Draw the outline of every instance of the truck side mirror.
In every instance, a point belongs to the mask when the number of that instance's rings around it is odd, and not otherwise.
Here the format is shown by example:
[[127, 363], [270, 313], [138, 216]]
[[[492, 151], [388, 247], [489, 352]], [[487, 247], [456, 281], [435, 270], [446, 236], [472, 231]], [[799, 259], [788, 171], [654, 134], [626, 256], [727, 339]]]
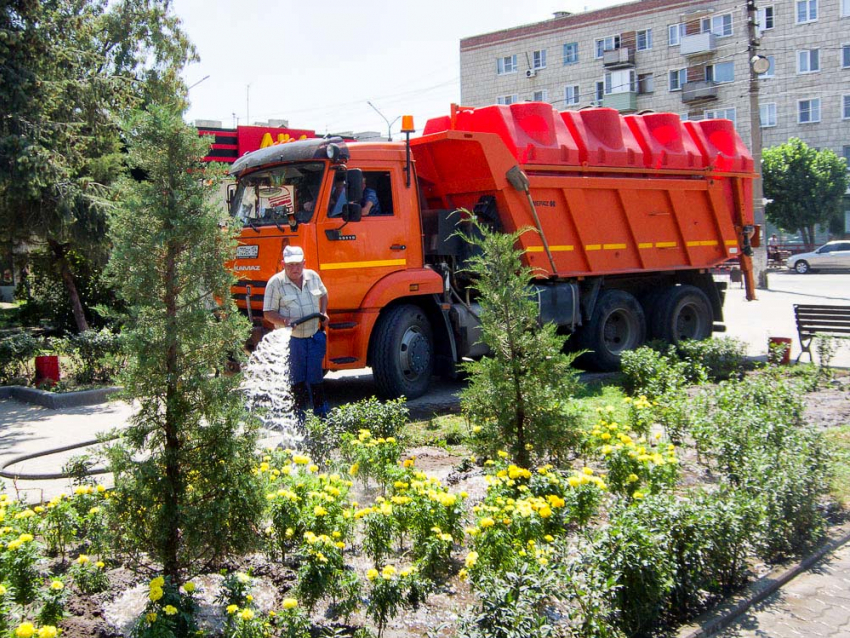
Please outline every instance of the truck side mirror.
[[357, 203], [359, 204], [362, 201], [364, 188], [362, 169], [349, 169], [346, 176], [347, 186], [347, 201]]
[[226, 203], [229, 211], [232, 206], [234, 197], [237, 186], [237, 184], [228, 184], [226, 192]]
[[362, 212], [362, 208], [359, 202], [350, 202], [344, 206], [343, 210], [342, 217], [345, 222], [358, 222], [361, 220]]

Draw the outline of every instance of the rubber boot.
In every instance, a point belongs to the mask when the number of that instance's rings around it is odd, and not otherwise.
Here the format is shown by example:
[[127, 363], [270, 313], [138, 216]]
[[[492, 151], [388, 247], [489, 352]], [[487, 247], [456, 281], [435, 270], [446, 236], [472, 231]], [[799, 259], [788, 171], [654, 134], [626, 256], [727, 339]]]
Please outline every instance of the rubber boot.
[[312, 384], [310, 388], [312, 393], [313, 407], [313, 413], [317, 416], [323, 419], [326, 417], [329, 411], [329, 406], [326, 397], [323, 383], [319, 383], [317, 384]]
[[310, 396], [310, 390], [305, 382], [293, 384], [292, 388], [292, 392], [294, 403], [294, 410], [297, 422], [302, 425], [305, 420], [305, 412], [309, 404]]

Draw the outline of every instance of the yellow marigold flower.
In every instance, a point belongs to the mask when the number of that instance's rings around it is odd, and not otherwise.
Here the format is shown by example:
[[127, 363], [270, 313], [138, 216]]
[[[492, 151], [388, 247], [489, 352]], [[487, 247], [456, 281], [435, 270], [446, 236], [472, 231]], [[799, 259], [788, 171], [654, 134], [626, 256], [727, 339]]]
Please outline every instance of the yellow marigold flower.
[[282, 603], [283, 609], [288, 610], [295, 609], [298, 605], [298, 600], [294, 598], [285, 598]]
[[314, 473], [318, 472], [318, 466], [314, 464], [313, 464], [308, 467], [308, 471], [312, 473]]
[[472, 433], [474, 434], [478, 434], [482, 431], [482, 427], [478, 425], [472, 427]]
[[6, 588], [1, 583], [0, 586], [0, 596], [5, 596], [5, 595], [7, 592]]
[[411, 458], [404, 460], [403, 465], [404, 468], [410, 468], [414, 467], [415, 463], [415, 458]]
[[11, 541], [6, 546], [8, 550], [13, 551], [14, 551], [21, 547], [22, 543], [23, 542], [18, 539]]
[[23, 622], [15, 631], [15, 636], [18, 638], [30, 638], [35, 635], [35, 628], [33, 624], [29, 622]]
[[242, 572], [238, 572], [237, 575], [237, 580], [242, 584], [247, 584], [250, 580], [250, 576], [248, 576], [248, 574]]
[[82, 565], [86, 564], [90, 562], [90, 557], [84, 554], [80, 554], [76, 560], [78, 564]]
[[636, 482], [640, 479], [639, 478], [635, 473], [631, 473], [627, 478], [627, 482], [631, 483]]
[[491, 460], [493, 459], [489, 459], [484, 462], [485, 467], [486, 466], [491, 466], [495, 464], [495, 461]]
[[468, 573], [467, 569], [463, 568], [458, 572], [458, 576], [461, 581], [466, 581], [468, 577]]
[[552, 513], [552, 511], [548, 505], [543, 507], [538, 511], [538, 513], [542, 518], [547, 518], [551, 517]]
[[391, 565], [387, 565], [382, 569], [381, 574], [382, 578], [388, 580], [392, 578], [397, 572], [396, 568]]
[[297, 465], [309, 465], [310, 461], [309, 457], [302, 455], [294, 455], [291, 461]]
[[497, 455], [501, 458], [507, 458], [509, 455], [506, 451], [502, 450], [498, 450]]
[[148, 623], [148, 624], [152, 624], [156, 622], [157, 618], [157, 613], [155, 612], [150, 612], [146, 615], [146, 619]]
[[163, 589], [158, 587], [151, 587], [149, 593], [149, 598], [152, 602], [156, 602], [162, 598], [164, 594]]
[[196, 588], [196, 584], [191, 581], [187, 581], [183, 586], [185, 592], [190, 594], [194, 592]]
[[552, 542], [554, 541], [554, 537], [552, 535], [548, 534], [544, 536], [544, 540], [551, 543]]
[[248, 608], [244, 608], [240, 613], [240, 616], [243, 621], [251, 621], [254, 617], [254, 611]]
[[102, 569], [105, 567], [105, 563], [104, 562], [99, 560], [99, 561], [96, 562], [95, 565], [98, 569]]
[[484, 517], [479, 523], [479, 527], [487, 529], [485, 528], [493, 527], [495, 524], [495, 520], [489, 517]]
[[253, 602], [254, 599], [252, 595], [248, 594], [246, 597], [246, 601], [249, 602]]
[[373, 568], [368, 570], [366, 575], [368, 580], [373, 581], [377, 578], [378, 574], [378, 570]]
[[511, 519], [506, 517], [502, 519], [502, 523], [506, 526], [508, 526], [512, 523]]
[[570, 476], [567, 480], [569, 485], [574, 488], [580, 486], [581, 482], [580, 478], [575, 476]]
[[449, 535], [448, 533], [444, 533], [440, 535], [440, 539], [445, 542], [453, 542], [453, 538], [450, 533]]
[[35, 512], [30, 509], [26, 509], [15, 515], [15, 519], [21, 520], [22, 519], [26, 519], [35, 516]]
[[96, 491], [101, 494], [105, 492], [106, 490], [105, 486], [101, 485], [103, 484], [98, 484], [96, 487]]
[[163, 609], [164, 613], [169, 616], [174, 615], [176, 614], [178, 610], [172, 605], [166, 605]]
[[610, 440], [611, 438], [611, 434], [607, 432], [603, 432], [605, 433], [602, 433], [600, 438], [601, 438], [606, 441]]
[[545, 566], [548, 564], [549, 560], [543, 557], [539, 557], [541, 558], [538, 558], [538, 562], [541, 566]]
[[59, 580], [53, 580], [50, 585], [50, 589], [56, 591], [60, 591], [64, 589], [64, 584]]
[[[40, 513], [44, 512], [45, 508], [41, 506], [35, 506], [34, 509], [35, 513]], [[5, 512], [2, 513], [5, 515]]]
[[159, 576], [150, 581], [150, 586], [153, 587], [157, 587], [161, 588], [165, 585], [165, 580], [163, 576]]
[[226, 607], [226, 612], [230, 615], [231, 615], [235, 614], [238, 610], [238, 605], [234, 604], [230, 605]]
[[640, 491], [635, 491], [632, 495], [632, 497], [636, 500], [640, 500], [644, 498], [644, 493]]
[[40, 628], [37, 633], [38, 638], [56, 638], [58, 634], [58, 631], [56, 627], [51, 625], [45, 625]]
[[34, 538], [32, 534], [26, 533], [24, 533], [19, 536], [19, 540], [22, 542], [30, 542], [34, 540]]
[[324, 507], [320, 506], [315, 506], [313, 511], [314, 515], [318, 517], [326, 515], [328, 513], [326, 509]]

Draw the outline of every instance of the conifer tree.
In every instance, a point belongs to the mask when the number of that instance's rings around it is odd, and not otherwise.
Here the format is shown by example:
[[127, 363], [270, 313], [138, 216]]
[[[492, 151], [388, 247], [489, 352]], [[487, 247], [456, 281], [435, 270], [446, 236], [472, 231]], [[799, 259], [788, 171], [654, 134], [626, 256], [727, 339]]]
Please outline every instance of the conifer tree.
[[255, 525], [263, 503], [251, 472], [258, 428], [246, 413], [237, 378], [221, 375], [228, 357], [241, 350], [249, 329], [246, 319], [239, 315], [229, 294], [233, 276], [224, 266], [235, 254], [235, 235], [212, 196], [222, 172], [200, 161], [208, 148], [194, 130], [183, 123], [179, 107], [151, 107], [148, 112], [139, 113], [126, 128], [131, 166], [145, 179], [123, 181], [121, 202], [110, 216], [110, 236], [114, 246], [109, 271], [132, 316], [126, 334], [131, 356], [124, 380], [126, 391], [141, 406], [121, 445], [111, 448], [110, 457], [117, 484], [113, 501], [119, 547], [141, 558], [144, 552], [159, 563], [174, 584], [234, 551], [247, 550], [256, 534]]

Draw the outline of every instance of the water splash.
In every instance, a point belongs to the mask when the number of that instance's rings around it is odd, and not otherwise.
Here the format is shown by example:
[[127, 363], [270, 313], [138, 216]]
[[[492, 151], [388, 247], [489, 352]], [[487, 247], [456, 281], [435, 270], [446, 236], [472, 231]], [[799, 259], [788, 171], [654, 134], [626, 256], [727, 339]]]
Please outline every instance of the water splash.
[[287, 448], [298, 449], [303, 439], [295, 412], [295, 405], [291, 390], [289, 363], [288, 364], [291, 333], [291, 329], [283, 328], [268, 333], [260, 342], [250, 358], [244, 373], [241, 388], [245, 395], [247, 409], [258, 418], [266, 429], [281, 434], [280, 446]]

